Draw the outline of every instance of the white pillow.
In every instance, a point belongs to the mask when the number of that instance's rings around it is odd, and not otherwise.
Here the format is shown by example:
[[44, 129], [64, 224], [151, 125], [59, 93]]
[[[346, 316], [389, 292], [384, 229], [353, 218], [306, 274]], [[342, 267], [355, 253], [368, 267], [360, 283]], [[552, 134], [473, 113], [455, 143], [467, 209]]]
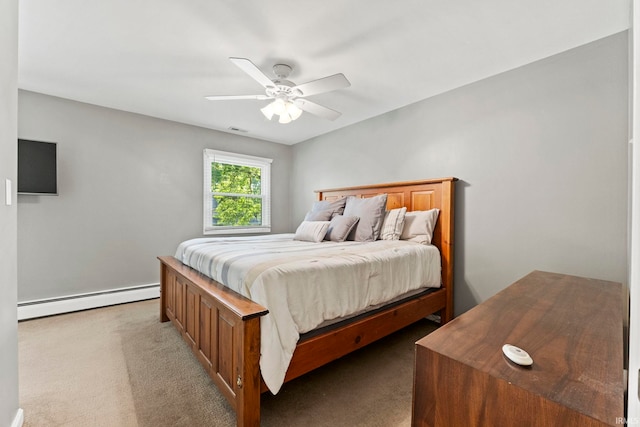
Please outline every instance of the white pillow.
[[400, 239], [412, 241], [423, 244], [431, 244], [431, 242], [437, 219], [439, 212], [437, 208], [425, 211], [416, 211], [406, 212], [404, 225]]
[[325, 236], [330, 223], [330, 221], [303, 221], [299, 226], [296, 231], [293, 239], [301, 241], [320, 242], [324, 239]]
[[383, 222], [380, 235], [380, 240], [399, 240], [401, 234], [404, 226], [405, 216], [407, 208], [403, 207], [401, 208], [393, 209], [386, 212]]

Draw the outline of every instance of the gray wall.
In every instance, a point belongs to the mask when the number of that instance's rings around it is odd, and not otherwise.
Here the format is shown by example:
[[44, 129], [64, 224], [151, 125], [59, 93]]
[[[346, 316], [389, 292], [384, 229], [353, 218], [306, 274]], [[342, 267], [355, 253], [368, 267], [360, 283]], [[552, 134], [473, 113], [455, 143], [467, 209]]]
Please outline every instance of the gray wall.
[[625, 32], [497, 76], [458, 89], [294, 146], [292, 180], [292, 222], [299, 223], [312, 202], [314, 189], [370, 183], [450, 176], [460, 178], [456, 188], [455, 243], [455, 311], [460, 314], [534, 269], [626, 282], [628, 91], [628, 46]]
[[15, 419], [18, 409], [18, 385], [17, 304], [17, 205], [15, 201], [15, 187], [13, 191], [13, 205], [7, 206], [5, 202], [5, 179], [9, 179], [15, 184], [16, 176], [17, 94], [18, 46], [18, 0], [2, 0], [0, 4], [0, 50], [2, 57], [0, 64], [0, 426], [10, 426]]
[[289, 191], [291, 151], [289, 146], [257, 140], [25, 91], [19, 91], [19, 138], [57, 142], [59, 159], [59, 196], [38, 196], [22, 195], [18, 197], [18, 301], [24, 301], [155, 283], [159, 281], [157, 255], [173, 255], [180, 240], [202, 236], [202, 152], [205, 147], [272, 158], [272, 232], [288, 232], [290, 223]]

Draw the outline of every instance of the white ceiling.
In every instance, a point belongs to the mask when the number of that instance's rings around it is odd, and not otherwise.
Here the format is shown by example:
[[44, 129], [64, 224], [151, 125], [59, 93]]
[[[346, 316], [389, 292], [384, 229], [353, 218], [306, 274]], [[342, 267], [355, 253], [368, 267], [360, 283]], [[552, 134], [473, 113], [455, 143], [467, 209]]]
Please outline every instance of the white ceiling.
[[[19, 0], [19, 88], [103, 106], [229, 132], [228, 127], [244, 129], [247, 136], [291, 145], [320, 135], [627, 29], [630, 21], [630, 0], [400, 0], [345, 0], [341, 1], [293, 0]], [[308, 98], [313, 101], [344, 113], [334, 123], [305, 113], [297, 121], [284, 125], [266, 120], [259, 110], [268, 100], [206, 101], [204, 95], [261, 94], [262, 87], [228, 60], [232, 56], [249, 58], [269, 76], [274, 63], [286, 63], [295, 67], [289, 79], [298, 84], [341, 72], [351, 81], [351, 87]]]

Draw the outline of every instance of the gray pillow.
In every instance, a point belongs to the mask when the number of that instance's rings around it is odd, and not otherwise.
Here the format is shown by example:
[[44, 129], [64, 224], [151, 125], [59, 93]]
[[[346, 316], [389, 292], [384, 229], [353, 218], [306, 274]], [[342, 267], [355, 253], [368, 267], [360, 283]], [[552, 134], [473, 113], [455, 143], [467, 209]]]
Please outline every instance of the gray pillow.
[[327, 232], [324, 239], [337, 242], [341, 242], [345, 241], [349, 233], [356, 224], [360, 218], [354, 216], [350, 216], [336, 215], [330, 222]]
[[347, 197], [343, 216], [356, 216], [360, 218], [358, 222], [349, 234], [347, 240], [361, 241], [365, 242], [374, 241], [378, 239], [386, 211], [387, 194], [383, 194], [368, 198], [358, 198], [354, 196]]
[[339, 215], [343, 213], [345, 207], [346, 199], [342, 198], [334, 201], [318, 201], [313, 204], [311, 209], [306, 215], [304, 219], [306, 221], [327, 221], [331, 220], [334, 216]]

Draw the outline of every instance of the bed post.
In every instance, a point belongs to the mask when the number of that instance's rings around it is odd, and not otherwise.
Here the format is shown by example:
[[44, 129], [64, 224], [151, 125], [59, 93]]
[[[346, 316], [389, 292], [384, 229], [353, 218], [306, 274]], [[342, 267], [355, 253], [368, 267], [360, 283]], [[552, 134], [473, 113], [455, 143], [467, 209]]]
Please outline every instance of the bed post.
[[441, 312], [441, 324], [444, 324], [453, 319], [454, 312], [453, 309], [453, 287], [454, 232], [454, 201], [455, 197], [454, 186], [455, 178], [447, 180], [443, 180], [442, 185], [441, 217], [440, 222], [442, 237], [441, 242], [442, 272], [442, 281], [446, 291], [446, 306]]
[[167, 268], [162, 262], [160, 265], [160, 309], [160, 322], [166, 322], [170, 320], [166, 313], [165, 308], [167, 304], [167, 294], [166, 290], [167, 278]]
[[260, 410], [261, 378], [259, 365], [260, 353], [260, 317], [254, 317], [243, 322], [242, 327], [237, 329], [240, 335], [238, 338], [243, 344], [237, 347], [244, 350], [236, 352], [236, 370], [237, 374], [235, 387], [236, 401], [236, 414], [238, 427], [249, 426], [260, 426]]

